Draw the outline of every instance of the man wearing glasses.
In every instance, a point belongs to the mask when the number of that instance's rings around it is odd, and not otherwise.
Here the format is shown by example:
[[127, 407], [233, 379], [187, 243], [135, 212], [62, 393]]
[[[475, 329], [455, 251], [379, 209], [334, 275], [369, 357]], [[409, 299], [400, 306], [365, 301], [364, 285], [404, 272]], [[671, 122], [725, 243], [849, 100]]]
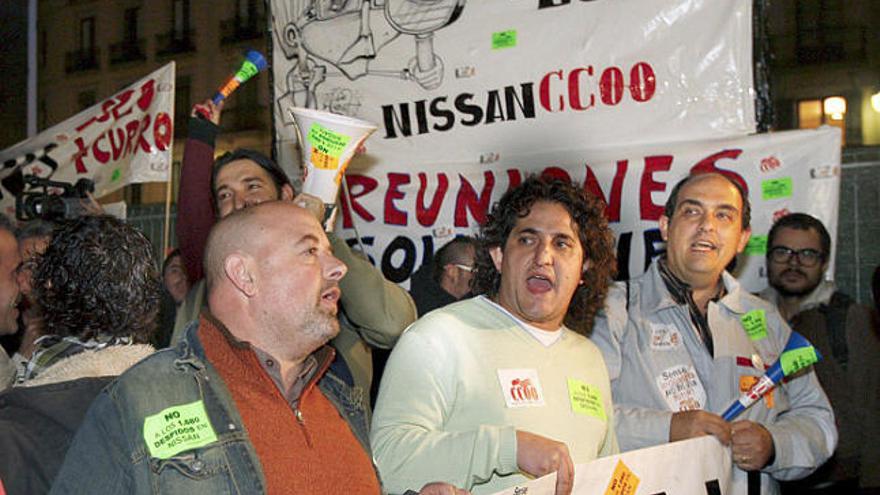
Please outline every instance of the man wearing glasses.
[[794, 213], [781, 218], [772, 228], [768, 236], [767, 271], [770, 286], [760, 295], [777, 305], [781, 314], [793, 328], [808, 338], [825, 358], [814, 367], [818, 377], [829, 397], [838, 420], [839, 442], [834, 456], [814, 474], [797, 485], [794, 492], [821, 484], [828, 486], [828, 493], [857, 493], [858, 488], [880, 490], [880, 449], [875, 448], [880, 439], [880, 418], [878, 414], [880, 381], [877, 365], [880, 360], [880, 340], [872, 328], [872, 316], [868, 307], [855, 303], [850, 297], [836, 290], [835, 283], [823, 279], [830, 262], [831, 240], [828, 232], [820, 221], [808, 214]]

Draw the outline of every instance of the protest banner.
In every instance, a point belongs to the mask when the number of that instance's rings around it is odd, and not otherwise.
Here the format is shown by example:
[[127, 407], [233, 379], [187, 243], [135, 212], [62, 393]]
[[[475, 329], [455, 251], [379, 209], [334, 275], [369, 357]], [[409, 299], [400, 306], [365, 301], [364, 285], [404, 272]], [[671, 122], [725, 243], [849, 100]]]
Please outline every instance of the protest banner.
[[94, 180], [94, 197], [101, 197], [128, 184], [169, 180], [172, 158], [175, 64], [171, 62], [96, 105], [89, 108], [29, 139], [0, 152], [0, 210], [11, 217], [15, 215], [15, 197], [39, 189], [25, 180], [30, 177], [72, 184], [83, 178]]
[[[633, 451], [598, 459], [588, 463], [576, 465], [572, 495], [632, 495], [636, 494], [657, 495], [746, 495], [745, 484], [733, 472], [732, 456], [729, 448], [723, 446], [711, 435]], [[555, 475], [553, 474], [498, 492], [493, 495], [555, 495]]]
[[622, 144], [707, 139], [747, 134], [755, 130], [750, 0], [716, 0], [708, 3], [685, 0], [618, 0], [613, 2], [554, 0], [468, 0], [350, 2], [271, 0], [272, 30], [273, 109], [278, 162], [288, 168], [299, 160], [294, 149], [295, 135], [288, 108], [303, 107], [329, 111], [374, 122], [380, 128], [367, 144], [373, 155], [385, 159], [416, 157], [423, 161], [470, 162], [476, 170], [502, 156], [516, 156], [536, 150], [583, 149]]
[[402, 283], [435, 251], [457, 234], [473, 234], [493, 203], [531, 172], [568, 178], [602, 197], [608, 204], [606, 214], [617, 238], [618, 276], [625, 279], [641, 274], [664, 247], [657, 224], [672, 186], [691, 171], [721, 170], [746, 184], [752, 207], [752, 239], [734, 271], [747, 290], [755, 291], [766, 286], [764, 266], [767, 233], [774, 220], [785, 213], [800, 211], [816, 216], [827, 226], [832, 237], [836, 236], [840, 179], [840, 131], [826, 126], [816, 130], [792, 131], [718, 140], [578, 150], [538, 151], [530, 154], [504, 155], [490, 165], [440, 160], [433, 162], [399, 159], [372, 163], [369, 154], [352, 162], [347, 178], [351, 198], [341, 198], [341, 214], [336, 230], [354, 246], [358, 231], [366, 253], [390, 281]]

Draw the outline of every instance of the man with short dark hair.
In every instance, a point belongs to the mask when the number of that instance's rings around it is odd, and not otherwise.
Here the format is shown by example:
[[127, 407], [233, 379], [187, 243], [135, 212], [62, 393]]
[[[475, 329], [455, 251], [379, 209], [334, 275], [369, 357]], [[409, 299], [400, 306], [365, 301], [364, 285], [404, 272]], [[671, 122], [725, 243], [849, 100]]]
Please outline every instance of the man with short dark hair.
[[[307, 208], [323, 221], [323, 204], [317, 198], [304, 194], [295, 197], [293, 187], [281, 167], [263, 154], [252, 150], [234, 150], [213, 161], [214, 143], [219, 127], [222, 105], [216, 106], [208, 99], [204, 104], [195, 106], [189, 125], [190, 138], [186, 142], [179, 197], [177, 231], [180, 250], [193, 288], [185, 301], [179, 308], [172, 342], [177, 342], [187, 324], [196, 318], [206, 302], [204, 284], [199, 282], [202, 277], [202, 260], [208, 232], [215, 221], [235, 211], [271, 200], [292, 201]], [[416, 317], [415, 304], [404, 289], [385, 279], [381, 272], [366, 259], [353, 251], [343, 239], [329, 232], [328, 236], [334, 253], [349, 267], [348, 274], [340, 283], [342, 294], [339, 314], [341, 330], [332, 343], [344, 360], [355, 381], [356, 391], [368, 405], [373, 372], [371, 347], [391, 348], [400, 334]], [[197, 111], [209, 119], [194, 117]]]
[[476, 255], [476, 240], [469, 236], [459, 236], [448, 242], [436, 252], [430, 262], [426, 263], [412, 276], [410, 292], [418, 310], [418, 315], [423, 315], [435, 309], [445, 306], [461, 299], [471, 293], [470, 283], [472, 279]]
[[503, 195], [481, 228], [481, 249], [478, 253], [474, 289], [480, 296], [444, 306], [420, 319], [405, 332], [389, 359], [378, 397], [371, 437], [374, 457], [387, 490], [396, 493], [434, 478], [470, 489], [476, 494], [492, 493], [525, 481], [528, 477], [557, 472], [556, 494], [568, 494], [572, 489], [574, 465], [618, 452], [607, 371], [597, 348], [585, 337], [603, 300], [614, 269], [613, 242], [601, 201], [570, 182], [533, 176]]
[[827, 493], [856, 493], [858, 488], [880, 490], [880, 413], [880, 372], [877, 365], [880, 360], [880, 337], [873, 331], [871, 309], [856, 302], [836, 289], [834, 282], [823, 280], [830, 263], [831, 239], [827, 229], [818, 219], [803, 213], [792, 213], [778, 220], [768, 233], [766, 263], [769, 286], [759, 295], [778, 306], [780, 312], [793, 328], [806, 337], [822, 354], [823, 360], [815, 365], [817, 375], [828, 395], [837, 417], [840, 440], [834, 456], [814, 474], [791, 488], [791, 493], [822, 485]]
[[[618, 283], [608, 296], [604, 314], [597, 320], [592, 337], [605, 356], [611, 378], [621, 449], [630, 450], [710, 434], [732, 447], [736, 483], [745, 483], [746, 471], [760, 472], [761, 494], [778, 493], [778, 480], [804, 477], [829, 457], [837, 440], [832, 410], [813, 372], [805, 373], [776, 388], [767, 400], [756, 403], [733, 422], [728, 423], [718, 415], [752, 385], [780, 355], [790, 336], [790, 329], [772, 306], [745, 291], [724, 268], [745, 248], [750, 235], [748, 198], [742, 183], [721, 173], [691, 174], [674, 187], [659, 223], [662, 238], [667, 242], [665, 255], [654, 261], [646, 273], [626, 283]], [[761, 323], [746, 327], [747, 314]]]

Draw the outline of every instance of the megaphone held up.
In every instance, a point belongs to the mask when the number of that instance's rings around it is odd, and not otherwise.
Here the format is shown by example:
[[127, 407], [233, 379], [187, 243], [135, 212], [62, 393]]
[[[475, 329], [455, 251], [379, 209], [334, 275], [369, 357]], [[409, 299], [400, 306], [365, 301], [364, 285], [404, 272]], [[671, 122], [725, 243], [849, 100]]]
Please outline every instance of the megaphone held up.
[[356, 150], [378, 128], [373, 123], [358, 119], [332, 113], [302, 108], [290, 108], [289, 111], [294, 121], [298, 138], [301, 148], [304, 175], [303, 192], [319, 197], [330, 211], [335, 205], [342, 177]]

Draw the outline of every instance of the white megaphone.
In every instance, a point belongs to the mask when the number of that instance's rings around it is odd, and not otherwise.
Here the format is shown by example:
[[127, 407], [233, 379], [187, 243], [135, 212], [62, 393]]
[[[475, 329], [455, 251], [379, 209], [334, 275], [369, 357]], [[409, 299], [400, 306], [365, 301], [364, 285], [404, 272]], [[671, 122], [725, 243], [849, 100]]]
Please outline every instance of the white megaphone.
[[377, 127], [371, 122], [327, 112], [295, 107], [288, 109], [294, 121], [298, 138], [301, 148], [304, 177], [303, 192], [318, 197], [325, 204], [325, 227], [332, 228], [332, 220], [340, 185], [345, 171], [355, 152]]

